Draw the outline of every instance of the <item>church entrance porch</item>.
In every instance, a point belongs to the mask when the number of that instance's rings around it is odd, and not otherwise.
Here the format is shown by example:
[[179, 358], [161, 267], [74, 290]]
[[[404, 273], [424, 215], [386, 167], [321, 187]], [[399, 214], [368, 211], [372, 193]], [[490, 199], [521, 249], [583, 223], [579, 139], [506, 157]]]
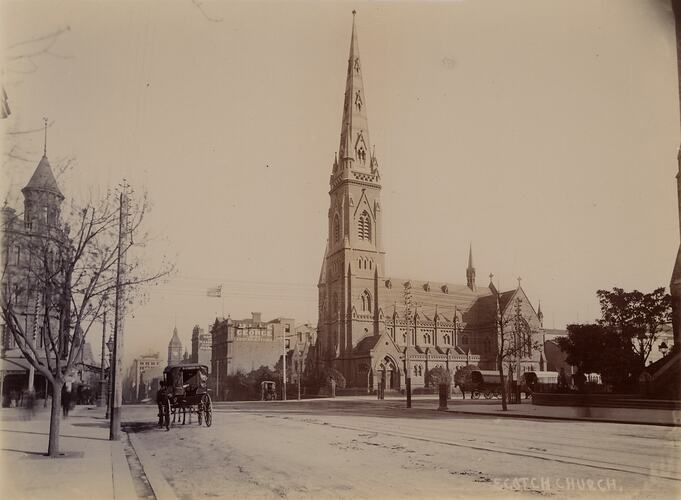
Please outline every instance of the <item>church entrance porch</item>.
[[400, 371], [398, 366], [394, 359], [390, 356], [386, 356], [379, 361], [375, 368], [374, 386], [373, 389], [376, 390], [380, 387], [387, 391], [400, 391]]

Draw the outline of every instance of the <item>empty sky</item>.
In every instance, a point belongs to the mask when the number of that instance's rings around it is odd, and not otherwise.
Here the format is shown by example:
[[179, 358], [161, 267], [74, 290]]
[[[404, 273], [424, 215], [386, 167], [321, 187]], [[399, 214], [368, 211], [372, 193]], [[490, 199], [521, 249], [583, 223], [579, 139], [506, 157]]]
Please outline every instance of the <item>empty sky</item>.
[[[163, 252], [175, 257], [179, 272], [168, 284], [152, 289], [126, 325], [126, 359], [149, 350], [165, 352], [175, 323], [185, 344], [195, 323], [205, 327], [222, 310], [223, 300], [206, 298], [207, 287], [224, 284], [224, 313], [238, 318], [260, 310], [266, 320], [281, 315], [316, 324], [316, 288], [325, 242], [329, 176], [339, 137], [352, 8], [356, 8], [370, 130], [381, 169], [387, 276], [464, 283], [468, 244], [472, 241], [479, 285], [487, 284], [490, 271], [503, 289], [515, 287], [517, 275], [534, 303], [541, 299], [547, 327], [592, 320], [599, 314], [595, 290], [617, 286], [646, 290], [668, 285], [679, 236], [674, 174], [680, 134], [676, 59], [671, 8], [665, 1], [474, 1], [419, 3], [200, 3], [202, 10], [189, 0], [166, 2], [2, 2], [3, 79], [13, 114], [1, 125], [10, 130], [38, 128], [44, 115], [51, 119], [47, 153], [53, 163], [74, 156], [77, 164], [59, 180], [67, 197], [114, 185], [124, 177], [148, 191], [154, 205], [147, 221], [156, 236], [146, 253], [151, 263]], [[5, 161], [6, 184], [15, 188], [12, 204], [41, 157], [41, 133], [23, 136], [21, 154], [33, 161]], [[25, 47], [11, 45], [68, 28], [48, 50], [27, 61], [16, 57]]]

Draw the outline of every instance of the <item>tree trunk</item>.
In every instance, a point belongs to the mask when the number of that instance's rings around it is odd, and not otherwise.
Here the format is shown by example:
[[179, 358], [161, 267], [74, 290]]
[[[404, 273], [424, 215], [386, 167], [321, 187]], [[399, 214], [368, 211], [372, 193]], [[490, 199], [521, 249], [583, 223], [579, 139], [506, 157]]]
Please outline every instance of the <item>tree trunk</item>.
[[50, 422], [48, 452], [48, 456], [54, 458], [59, 456], [59, 435], [61, 415], [61, 393], [64, 382], [57, 382], [52, 384], [52, 400]]
[[500, 375], [501, 391], [502, 410], [507, 412], [507, 398], [506, 387], [504, 379], [503, 368], [503, 364], [501, 358], [502, 357], [498, 357], [497, 366]]

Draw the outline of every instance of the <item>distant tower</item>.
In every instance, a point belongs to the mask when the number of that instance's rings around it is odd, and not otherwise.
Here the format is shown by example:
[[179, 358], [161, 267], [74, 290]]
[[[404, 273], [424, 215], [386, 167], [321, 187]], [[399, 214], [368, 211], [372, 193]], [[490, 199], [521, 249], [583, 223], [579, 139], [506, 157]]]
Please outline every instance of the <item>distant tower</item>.
[[475, 269], [473, 265], [472, 250], [472, 243], [469, 246], [469, 253], [468, 266], [466, 271], [467, 283], [468, 288], [475, 292], [476, 287], [475, 280], [476, 273]]
[[180, 364], [182, 360], [182, 344], [179, 338], [176, 326], [173, 331], [173, 335], [169, 343], [168, 348], [168, 365], [173, 365]]
[[542, 311], [541, 308], [541, 302], [539, 301], [537, 313], [537, 316], [539, 320], [540, 326], [540, 328], [543, 328], [543, 320], [544, 316]]

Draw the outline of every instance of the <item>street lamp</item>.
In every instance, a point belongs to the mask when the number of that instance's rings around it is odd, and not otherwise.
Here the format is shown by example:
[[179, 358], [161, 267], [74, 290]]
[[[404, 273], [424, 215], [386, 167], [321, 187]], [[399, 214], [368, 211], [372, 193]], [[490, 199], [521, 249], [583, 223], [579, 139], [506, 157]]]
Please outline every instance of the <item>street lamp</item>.
[[659, 350], [662, 354], [663, 357], [665, 357], [669, 349], [668, 345], [663, 341], [659, 346]]

